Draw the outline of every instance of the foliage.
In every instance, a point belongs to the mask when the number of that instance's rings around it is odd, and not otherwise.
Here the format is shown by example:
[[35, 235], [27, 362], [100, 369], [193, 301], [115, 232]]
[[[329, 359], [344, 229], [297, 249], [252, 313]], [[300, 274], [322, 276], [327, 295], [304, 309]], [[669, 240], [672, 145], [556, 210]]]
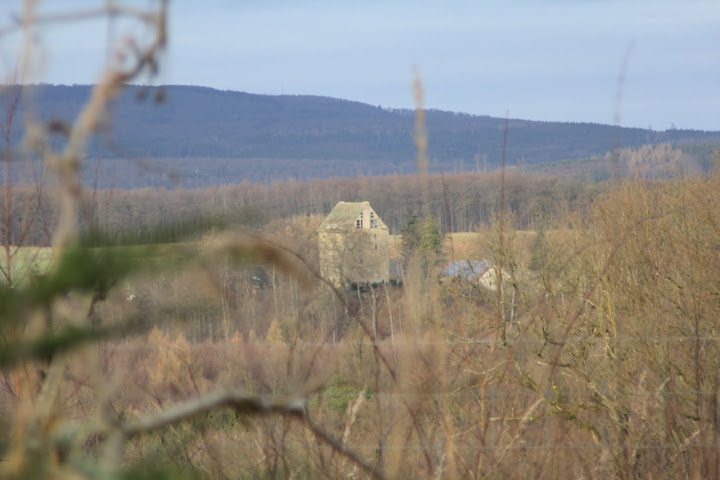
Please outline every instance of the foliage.
[[419, 248], [422, 240], [422, 236], [421, 223], [416, 215], [413, 214], [409, 219], [407, 223], [401, 232], [402, 239], [401, 250], [401, 254], [404, 264], [407, 264], [412, 257]]
[[432, 255], [437, 256], [442, 253], [443, 245], [443, 237], [438, 227], [436, 220], [432, 217], [427, 217], [422, 224], [421, 232], [422, 236], [420, 241], [419, 250], [423, 255], [428, 256]]
[[368, 388], [363, 389], [359, 389], [349, 383], [340, 381], [334, 381], [322, 391], [321, 396], [325, 402], [325, 406], [330, 410], [340, 413], [345, 413], [352, 401], [356, 399], [360, 393], [366, 399], [372, 399], [372, 393]]
[[407, 265], [414, 256], [418, 256], [424, 265], [429, 265], [437, 261], [443, 250], [443, 237], [434, 218], [429, 217], [421, 221], [416, 215], [412, 215], [402, 231], [402, 249], [401, 253], [404, 263]]

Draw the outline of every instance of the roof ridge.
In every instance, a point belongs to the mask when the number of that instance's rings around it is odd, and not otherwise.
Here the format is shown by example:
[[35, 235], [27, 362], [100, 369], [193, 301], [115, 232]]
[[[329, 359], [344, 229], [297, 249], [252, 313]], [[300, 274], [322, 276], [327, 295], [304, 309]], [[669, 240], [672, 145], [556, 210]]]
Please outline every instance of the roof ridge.
[[353, 202], [339, 201], [327, 216], [318, 228], [318, 231], [333, 229], [348, 229], [354, 227], [356, 221], [365, 208], [369, 208], [379, 221], [382, 228], [387, 228], [380, 216], [371, 205], [369, 201]]

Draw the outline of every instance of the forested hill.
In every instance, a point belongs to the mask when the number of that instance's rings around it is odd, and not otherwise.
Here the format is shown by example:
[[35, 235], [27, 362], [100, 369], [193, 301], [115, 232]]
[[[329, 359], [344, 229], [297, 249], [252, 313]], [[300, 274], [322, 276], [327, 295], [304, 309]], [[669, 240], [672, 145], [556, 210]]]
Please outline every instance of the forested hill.
[[[375, 174], [409, 172], [415, 170], [414, 115], [412, 110], [388, 109], [352, 101], [317, 96], [261, 95], [190, 86], [146, 87], [129, 87], [112, 108], [110, 133], [95, 138], [87, 151], [90, 158], [151, 158], [203, 177], [204, 169], [223, 170], [226, 183], [246, 178], [261, 180], [282, 177], [321, 177], [333, 175]], [[586, 157], [604, 153], [614, 148], [666, 142], [681, 143], [706, 143], [720, 141], [720, 133], [683, 130], [656, 131], [586, 123], [541, 122], [512, 119], [509, 123], [507, 156], [509, 163], [533, 164]], [[463, 171], [496, 166], [501, 158], [504, 119], [432, 110], [426, 116], [432, 170]], [[38, 116], [43, 119], [70, 120], [90, 93], [90, 86], [44, 86], [35, 86], [32, 101]], [[0, 103], [3, 113], [13, 91], [5, 89]], [[215, 182], [198, 178], [199, 184]], [[17, 140], [21, 128], [14, 129]]]

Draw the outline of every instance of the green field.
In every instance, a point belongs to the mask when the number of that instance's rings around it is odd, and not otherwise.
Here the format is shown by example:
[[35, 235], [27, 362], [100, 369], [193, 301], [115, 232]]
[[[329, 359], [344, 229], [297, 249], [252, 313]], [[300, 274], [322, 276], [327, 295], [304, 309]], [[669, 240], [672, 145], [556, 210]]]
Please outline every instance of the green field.
[[[40, 275], [46, 273], [51, 266], [52, 256], [52, 247], [40, 247], [28, 246], [16, 248], [12, 246], [11, 274], [14, 286], [21, 285], [28, 281], [33, 275]], [[160, 267], [185, 255], [191, 254], [194, 250], [189, 243], [171, 243], [169, 244], [135, 245], [116, 247], [104, 247], [114, 249], [114, 252], [129, 259], [141, 257]], [[8, 272], [7, 263], [7, 257], [4, 250], [0, 250], [0, 266], [4, 272]], [[7, 283], [7, 275], [0, 273], [0, 282]]]
[[[0, 250], [0, 266], [4, 272], [8, 272], [12, 277], [15, 284], [24, 282], [33, 275], [45, 273], [49, 269], [52, 253], [51, 247], [36, 247], [11, 247], [11, 252], [12, 258], [10, 271], [8, 268], [8, 260], [5, 250]], [[7, 276], [5, 273], [0, 276], [0, 282], [7, 282]]]

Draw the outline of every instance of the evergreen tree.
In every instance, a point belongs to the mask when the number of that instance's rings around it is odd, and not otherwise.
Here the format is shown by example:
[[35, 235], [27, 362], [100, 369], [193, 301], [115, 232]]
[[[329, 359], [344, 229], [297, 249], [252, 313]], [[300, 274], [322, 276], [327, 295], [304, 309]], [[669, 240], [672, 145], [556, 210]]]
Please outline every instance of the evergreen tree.
[[408, 222], [402, 231], [402, 252], [401, 252], [403, 263], [406, 267], [412, 257], [418, 249], [422, 240], [422, 231], [420, 222], [417, 216], [413, 214]]
[[442, 253], [443, 245], [443, 236], [440, 231], [437, 223], [434, 218], [431, 216], [423, 221], [420, 245], [420, 250], [424, 256], [438, 256]]
[[429, 217], [422, 221], [415, 215], [413, 215], [403, 230], [402, 253], [403, 263], [407, 266], [411, 259], [417, 255], [425, 272], [431, 266], [436, 264], [440, 261], [443, 248], [443, 236], [440, 231], [437, 222], [433, 217]]

